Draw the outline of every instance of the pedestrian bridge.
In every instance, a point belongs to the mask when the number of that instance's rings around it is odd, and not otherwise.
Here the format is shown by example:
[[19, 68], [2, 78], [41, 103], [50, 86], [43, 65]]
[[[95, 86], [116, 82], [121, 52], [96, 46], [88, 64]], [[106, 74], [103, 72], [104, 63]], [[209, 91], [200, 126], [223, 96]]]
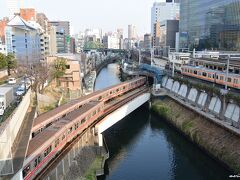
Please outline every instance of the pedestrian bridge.
[[124, 64], [123, 71], [123, 72], [129, 75], [133, 76], [137, 76], [141, 75], [143, 76], [150, 77], [154, 78], [155, 82], [155, 84], [161, 84], [162, 82], [163, 77], [167, 74], [166, 73], [163, 69], [153, 66], [146, 64], [140, 64], [138, 68], [134, 68], [130, 67], [130, 68], [125, 65]]
[[98, 91], [70, 102], [55, 109], [41, 115], [34, 119], [32, 130], [30, 135], [30, 140], [26, 149], [25, 156], [23, 158], [23, 162], [18, 171], [14, 173], [13, 179], [32, 179], [40, 174], [47, 169], [50, 162], [54, 161], [59, 153], [65, 149], [68, 144], [78, 137], [82, 135], [85, 131], [90, 133], [94, 136], [98, 135], [98, 142], [99, 146], [103, 146], [102, 136], [102, 132], [116, 123], [142, 105], [149, 101], [150, 97], [149, 87], [147, 85], [146, 77], [139, 77], [99, 91]]

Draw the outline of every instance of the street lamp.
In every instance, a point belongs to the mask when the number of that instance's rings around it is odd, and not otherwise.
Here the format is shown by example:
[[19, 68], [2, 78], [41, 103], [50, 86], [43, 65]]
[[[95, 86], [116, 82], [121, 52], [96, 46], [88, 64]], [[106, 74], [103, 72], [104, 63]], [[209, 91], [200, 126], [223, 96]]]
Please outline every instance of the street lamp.
[[141, 63], [141, 49], [138, 49], [139, 53], [139, 66]]

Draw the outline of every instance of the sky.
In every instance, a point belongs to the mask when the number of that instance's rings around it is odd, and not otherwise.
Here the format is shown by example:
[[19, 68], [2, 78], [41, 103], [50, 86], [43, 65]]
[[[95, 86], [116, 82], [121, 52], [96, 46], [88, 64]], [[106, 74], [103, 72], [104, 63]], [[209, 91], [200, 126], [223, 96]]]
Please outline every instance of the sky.
[[[128, 24], [133, 24], [136, 26], [138, 35], [142, 36], [146, 33], [150, 33], [151, 25], [151, 8], [154, 1], [160, 2], [164, 0], [24, 0], [24, 7], [34, 7], [37, 12], [41, 12], [45, 13], [49, 20], [63, 20], [70, 21], [71, 33], [76, 33], [79, 31], [83, 31], [87, 28], [102, 28], [103, 32], [114, 31], [118, 28], [123, 28], [125, 37], [126, 37], [127, 33], [127, 28]], [[0, 19], [3, 17], [8, 15], [7, 6], [7, 0], [0, 0]]]

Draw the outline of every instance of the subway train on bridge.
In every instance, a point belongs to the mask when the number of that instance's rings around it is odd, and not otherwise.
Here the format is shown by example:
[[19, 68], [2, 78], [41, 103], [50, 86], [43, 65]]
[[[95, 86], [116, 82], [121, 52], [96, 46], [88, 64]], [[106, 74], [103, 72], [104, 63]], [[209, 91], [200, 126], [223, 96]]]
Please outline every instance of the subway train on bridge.
[[[30, 140], [27, 152], [22, 171], [22, 175], [25, 180], [35, 179], [41, 171], [44, 170], [49, 162], [53, 160], [54, 157], [62, 151], [64, 147], [90, 126], [100, 117], [104, 114], [105, 102], [112, 100], [116, 97], [138, 89], [146, 83], [146, 77], [140, 77], [129, 81], [124, 82], [119, 84], [94, 93], [57, 108], [58, 111], [54, 110], [44, 114], [45, 119], [49, 124], [42, 129], [41, 132], [36, 133], [32, 139]], [[83, 102], [77, 102], [81, 100], [82, 98]], [[50, 117], [54, 114], [54, 118]], [[60, 111], [63, 109], [64, 113]], [[43, 119], [41, 123], [44, 123]], [[56, 114], [52, 113], [55, 112]]]
[[[226, 73], [218, 71], [205, 68], [202, 67], [190, 66], [185, 65], [181, 67], [181, 74], [188, 76], [193, 77], [204, 80], [214, 83], [222, 85], [226, 85], [224, 84], [227, 83], [227, 86], [230, 87], [237, 89], [240, 89], [240, 74], [237, 74], [229, 73], [227, 78], [226, 76]], [[226, 82], [225, 80], [226, 78]]]

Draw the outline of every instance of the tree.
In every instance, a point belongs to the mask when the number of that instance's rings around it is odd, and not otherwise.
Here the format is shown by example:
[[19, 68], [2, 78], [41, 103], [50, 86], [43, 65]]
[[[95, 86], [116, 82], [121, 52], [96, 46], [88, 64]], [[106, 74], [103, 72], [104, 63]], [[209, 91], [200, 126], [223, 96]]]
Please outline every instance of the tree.
[[3, 69], [7, 67], [7, 65], [6, 56], [4, 54], [0, 53], [0, 69]]
[[14, 55], [10, 53], [6, 56], [6, 58], [8, 71], [8, 75], [11, 75], [11, 70], [13, 70], [17, 68], [17, 62]]
[[55, 78], [58, 82], [58, 79], [64, 75], [66, 70], [67, 60], [64, 58], [58, 58], [54, 61], [53, 68], [53, 78]]
[[42, 91], [45, 83], [48, 80], [49, 76], [49, 69], [46, 65], [39, 63], [37, 64], [35, 64], [29, 68], [27, 70], [26, 74], [33, 79], [32, 90], [37, 93]]

